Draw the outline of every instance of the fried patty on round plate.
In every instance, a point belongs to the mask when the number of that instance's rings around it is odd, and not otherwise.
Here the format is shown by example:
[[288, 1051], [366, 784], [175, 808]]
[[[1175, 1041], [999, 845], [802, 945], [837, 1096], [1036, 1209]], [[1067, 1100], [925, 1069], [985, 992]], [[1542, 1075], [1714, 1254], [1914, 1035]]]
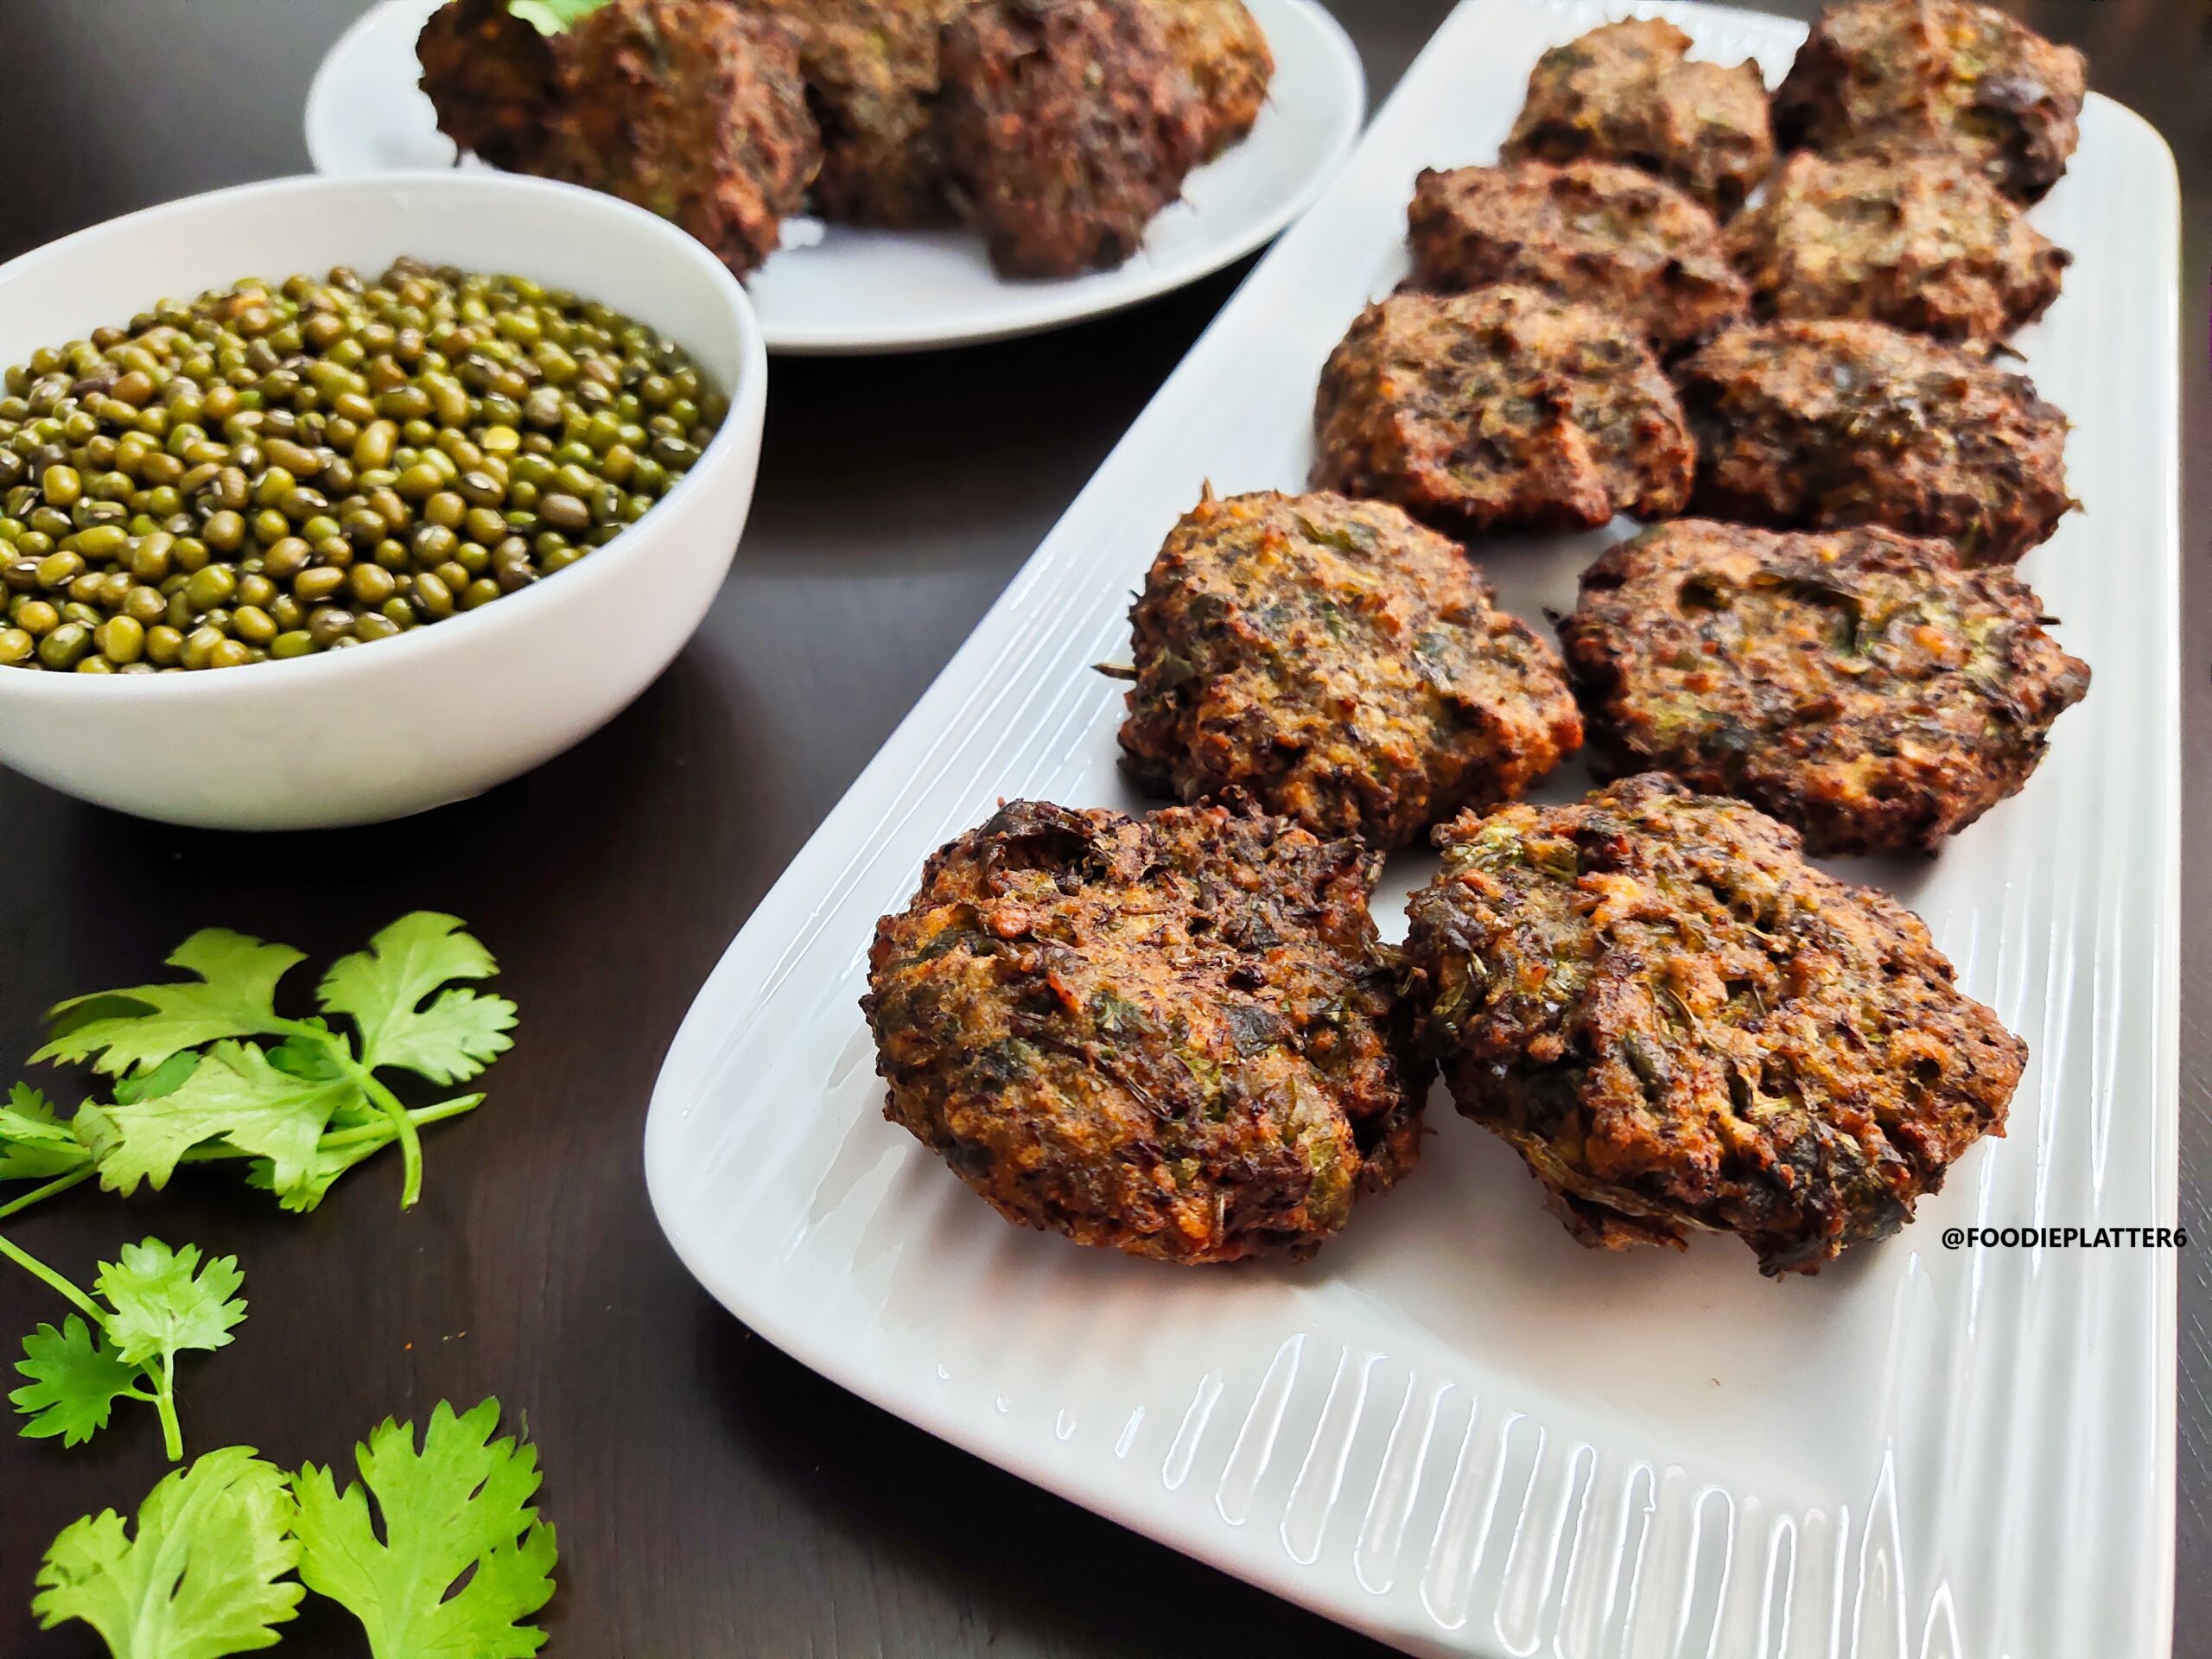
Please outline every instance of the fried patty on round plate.
[[1147, 818], [1017, 801], [931, 856], [911, 906], [878, 923], [864, 1003], [888, 1090], [886, 1116], [909, 1128], [1008, 1219], [1133, 1254], [1194, 1264], [1281, 1251], [1304, 1256], [1344, 1224], [1357, 1196], [1387, 1189], [1416, 1160], [1426, 1075], [1408, 1063], [1392, 956], [1379, 942], [1367, 909], [1378, 860], [1353, 840], [1327, 841], [1243, 804], [1166, 809]]
[[1760, 203], [1732, 221], [1726, 233], [1729, 253], [1751, 286], [1753, 309], [1762, 318], [1862, 318], [1948, 340], [2000, 339], [2040, 315], [2056, 297], [2070, 257], [2029, 224], [2020, 207], [1963, 159], [1949, 154], [1830, 158], [1803, 150], [1791, 156]]
[[1865, 523], [1951, 541], [1967, 563], [2012, 562], [2048, 537], [2073, 503], [2067, 491], [2063, 455], [2068, 421], [2024, 377], [1994, 366], [1984, 355], [1868, 321], [1787, 321], [1730, 329], [1674, 369], [1699, 456], [1694, 510], [1702, 515], [1782, 528], [1826, 528]]
[[1396, 294], [1369, 306], [1326, 360], [1317, 399], [1314, 488], [1394, 501], [1442, 529], [1456, 531], [1598, 526], [1621, 511], [1648, 518], [1672, 516], [1686, 504], [1696, 457], [1675, 394], [1635, 323], [1522, 286], [1497, 284], [1465, 295]]
[[968, 221], [983, 238], [998, 270], [1014, 276], [1065, 276], [1121, 264], [1136, 251], [1154, 214], [1176, 200], [1205, 142], [1206, 111], [1190, 77], [1171, 51], [1160, 20], [1139, 0], [987, 0], [961, 13], [944, 33], [941, 116], [957, 194]]
[[807, 105], [795, 34], [784, 23], [713, 0], [609, 0], [558, 37], [558, 88], [542, 164], [531, 169], [613, 194], [672, 219], [741, 276], [753, 270], [779, 245], [781, 221], [798, 211], [822, 159], [818, 130]]
[[1723, 219], [1733, 214], [1770, 167], [1775, 153], [1765, 87], [1758, 66], [1748, 60], [1732, 67], [1688, 59], [1691, 37], [1664, 20], [1634, 19], [1606, 24], [1544, 53], [1530, 75], [1526, 101], [1502, 150], [1503, 161], [1604, 158], [1642, 168], [1683, 188]]
[[1567, 659], [1590, 717], [1595, 764], [1601, 778], [1665, 770], [1698, 790], [1738, 797], [1798, 830], [1815, 855], [1934, 849], [2000, 800], [2020, 791], [2044, 755], [2051, 723], [2088, 692], [2090, 671], [2044, 632], [2042, 604], [2006, 566], [1962, 568], [1948, 543], [1908, 539], [1877, 527], [1789, 535], [1701, 520], [1681, 520], [1614, 545], [1582, 575], [1580, 607], [1559, 626]]
[[439, 129], [461, 149], [506, 171], [534, 172], [542, 154], [556, 95], [556, 45], [529, 22], [512, 14], [506, 0], [448, 0], [427, 18], [416, 42], [423, 90], [431, 100]]
[[1531, 162], [1421, 173], [1408, 217], [1416, 285], [1434, 292], [1458, 292], [1499, 283], [1521, 284], [1637, 321], [1662, 353], [1692, 344], [1743, 314], [1748, 293], [1722, 248], [1719, 228], [1709, 213], [1685, 193], [1637, 168], [1584, 159], [1562, 164]]
[[1243, 0], [1142, 0], [1163, 24], [1170, 49], [1192, 79], [1205, 105], [1205, 137], [1202, 156], [1210, 160], [1249, 135], [1262, 111], [1274, 71], [1274, 58], [1263, 31]]
[[798, 29], [810, 101], [822, 129], [824, 155], [811, 194], [817, 209], [829, 219], [899, 228], [950, 225], [957, 219], [946, 187], [946, 163], [934, 111], [941, 83], [941, 29], [975, 0], [742, 0], [749, 9], [783, 18]]
[[1968, 0], [1853, 0], [1824, 12], [1774, 97], [1773, 127], [1784, 147], [1897, 155], [1935, 149], [1959, 154], [2009, 194], [2025, 201], [2038, 200], [2062, 175], [2078, 138], [2077, 119], [2086, 94], [2086, 62], [2078, 50], [2052, 43], [1995, 6]]
[[1493, 590], [1458, 545], [1389, 505], [1324, 494], [1287, 497], [1268, 492], [1217, 500], [1210, 494], [1169, 534], [1133, 611], [1135, 677], [1120, 737], [1128, 768], [1142, 786], [1191, 802], [1241, 786], [1269, 810], [1292, 817], [1323, 835], [1357, 834], [1377, 848], [1402, 847], [1463, 808], [1516, 798], [1580, 744], [1580, 722], [1556, 652], [1517, 620], [1497, 609]]
[[1741, 802], [1694, 795], [1675, 779], [1647, 773], [1561, 808], [1516, 804], [1440, 831], [1443, 870], [1410, 901], [1409, 982], [1421, 1047], [1440, 1058], [1458, 1108], [1521, 1151], [1559, 1217], [1588, 1245], [1681, 1244], [1695, 1228], [1738, 1234], [1768, 1273], [1814, 1272], [1851, 1246], [1893, 1234], [1977, 1138], [2001, 1132], [2027, 1051], [1988, 1008], [1962, 995], [1922, 922], [1883, 893], [1840, 883], [1802, 862], [1796, 834]]

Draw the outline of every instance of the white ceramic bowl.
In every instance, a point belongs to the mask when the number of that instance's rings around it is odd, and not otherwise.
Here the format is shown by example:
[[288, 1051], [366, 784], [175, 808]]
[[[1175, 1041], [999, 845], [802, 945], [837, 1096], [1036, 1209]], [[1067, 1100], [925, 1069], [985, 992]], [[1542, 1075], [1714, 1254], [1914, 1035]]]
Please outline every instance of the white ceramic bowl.
[[232, 188], [136, 213], [75, 234], [0, 267], [0, 365], [127, 320], [165, 296], [186, 300], [249, 275], [274, 280], [346, 264], [372, 276], [397, 256], [531, 277], [604, 302], [677, 341], [732, 398], [728, 418], [693, 469], [636, 525], [569, 569], [478, 610], [350, 651], [197, 673], [111, 677], [0, 669], [0, 763], [83, 799], [157, 820], [228, 829], [304, 829], [385, 820], [479, 793], [563, 751], [613, 716], [661, 672], [697, 626], [730, 564], [753, 493], [765, 410], [766, 356], [744, 290], [702, 246], [661, 219], [603, 194], [501, 173], [447, 173], [346, 179], [298, 178]]

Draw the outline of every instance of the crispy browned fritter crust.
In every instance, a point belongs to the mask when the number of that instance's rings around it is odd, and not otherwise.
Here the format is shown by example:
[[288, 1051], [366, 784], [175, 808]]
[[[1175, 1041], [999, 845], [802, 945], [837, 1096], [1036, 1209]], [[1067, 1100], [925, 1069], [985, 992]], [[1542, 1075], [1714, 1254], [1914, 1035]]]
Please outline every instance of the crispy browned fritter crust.
[[1693, 795], [1674, 779], [1648, 773], [1564, 807], [1513, 805], [1440, 831], [1443, 870], [1412, 899], [1408, 980], [1420, 1046], [1440, 1058], [1459, 1109], [1513, 1143], [1579, 1239], [1609, 1248], [1684, 1241], [1692, 1228], [1735, 1232], [1757, 1253], [1764, 1273], [1814, 1272], [1849, 1247], [1894, 1233], [1977, 1137], [2001, 1132], [2027, 1051], [1988, 1008], [1961, 994], [1922, 922], [1884, 893], [1838, 882], [1802, 862], [1796, 834], [1739, 802]]
[[1274, 59], [1263, 31], [1243, 0], [1142, 0], [1164, 26], [1168, 48], [1192, 79], [1205, 105], [1205, 137], [1202, 156], [1210, 160], [1249, 135], [1262, 111], [1274, 69]]
[[956, 18], [944, 35], [941, 114], [958, 196], [968, 220], [984, 238], [996, 267], [1010, 276], [1061, 276], [1119, 265], [1135, 251], [1153, 216], [1179, 197], [1183, 180], [1200, 157], [1205, 113], [1190, 78], [1172, 55], [1158, 20], [1137, 0], [988, 0]]
[[1664, 20], [1631, 20], [1605, 25], [1542, 54], [1530, 77], [1526, 101], [1502, 152], [1502, 160], [1601, 158], [1627, 163], [1662, 176], [1691, 194], [1722, 219], [1732, 215], [1767, 171], [1774, 157], [1766, 90], [1758, 66], [1749, 60], [1732, 67], [1688, 60], [1691, 38]]
[[823, 216], [836, 220], [895, 227], [935, 226], [956, 222], [935, 111], [941, 84], [941, 29], [976, 0], [743, 0], [750, 9], [783, 17], [799, 31], [801, 59], [812, 107], [822, 128], [824, 155], [812, 197]]
[[1759, 204], [1733, 220], [1726, 232], [1729, 253], [1751, 284], [1753, 308], [1761, 317], [1866, 319], [1948, 340], [1999, 339], [2040, 315], [2056, 296], [2071, 256], [2033, 229], [2018, 207], [1969, 163], [1951, 154], [1828, 158], [1804, 150], [1791, 156]]
[[2011, 195], [2026, 201], [2039, 199], [2063, 175], [2078, 137], [2077, 119], [2086, 92], [2086, 61], [2077, 50], [2054, 44], [1997, 8], [1969, 0], [1854, 0], [1824, 12], [1774, 99], [1775, 132], [1786, 148], [1902, 154], [1936, 149], [1958, 153]]
[[1584, 160], [1559, 164], [1535, 161], [1421, 173], [1408, 216], [1416, 284], [1431, 291], [1458, 292], [1499, 283], [1521, 284], [1637, 321], [1662, 353], [1692, 345], [1744, 313], [1747, 290], [1723, 251], [1719, 225], [1690, 195], [1640, 169], [1615, 162]]
[[1786, 321], [1729, 330], [1676, 366], [1675, 378], [1700, 454], [1694, 510], [1707, 516], [1783, 528], [1830, 528], [1864, 523], [1950, 540], [1967, 563], [2010, 563], [2047, 537], [2073, 504], [2066, 488], [2063, 454], [2068, 423], [2063, 412], [2038, 397], [2030, 379], [1997, 368], [1980, 355], [1872, 322]]
[[807, 107], [795, 32], [775, 19], [752, 15], [721, 0], [610, 0], [560, 36], [559, 88], [545, 172], [620, 196], [673, 220], [742, 276], [753, 270], [779, 245], [781, 220], [799, 210], [821, 156], [817, 128]]
[[1815, 855], [1937, 849], [1945, 839], [2024, 786], [2044, 755], [2051, 723], [2087, 693], [2090, 672], [2044, 632], [2041, 601], [2005, 567], [1961, 568], [1950, 544], [1870, 528], [1785, 535], [1701, 520], [1683, 520], [1613, 546], [1582, 575], [1580, 607], [1560, 624], [1560, 643], [1591, 720], [1595, 770], [1601, 778], [1664, 770], [1700, 791], [1738, 797], [1799, 830]]
[[430, 15], [416, 40], [416, 54], [422, 67], [421, 86], [434, 105], [439, 128], [461, 149], [507, 170], [531, 171], [543, 149], [556, 93], [555, 46], [529, 23], [512, 15], [505, 0], [450, 0]]
[[1166, 809], [1148, 818], [1018, 801], [931, 856], [912, 906], [877, 925], [864, 1003], [888, 1090], [886, 1116], [910, 1129], [1007, 1218], [1129, 1253], [1185, 1262], [1223, 1262], [1281, 1249], [1304, 1256], [1344, 1224], [1357, 1195], [1388, 1188], [1416, 1160], [1426, 1075], [1408, 1065], [1391, 954], [1379, 943], [1367, 909], [1376, 861], [1352, 840], [1327, 841], [1243, 805]]
[[1144, 787], [1192, 802], [1236, 787], [1323, 835], [1357, 834], [1378, 848], [1399, 848], [1465, 807], [1516, 798], [1580, 746], [1581, 725], [1556, 652], [1519, 620], [1497, 609], [1493, 590], [1458, 546], [1386, 503], [1268, 493], [1204, 500], [1169, 534], [1133, 610], [1136, 677], [1119, 736], [1129, 771]]
[[1470, 533], [1506, 528], [1596, 527], [1623, 510], [1651, 518], [1681, 511], [1692, 480], [1695, 455], [1675, 395], [1639, 331], [1630, 322], [1519, 286], [1497, 284], [1461, 296], [1402, 292], [1369, 306], [1330, 355], [1317, 400], [1314, 487], [1394, 501], [1441, 528]]

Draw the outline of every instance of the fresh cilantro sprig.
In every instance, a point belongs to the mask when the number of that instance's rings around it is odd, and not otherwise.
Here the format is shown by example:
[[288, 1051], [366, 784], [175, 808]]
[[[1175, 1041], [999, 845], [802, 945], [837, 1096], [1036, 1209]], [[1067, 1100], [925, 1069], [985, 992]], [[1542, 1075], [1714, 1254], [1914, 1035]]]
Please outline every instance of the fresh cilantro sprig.
[[[333, 1471], [308, 1465], [296, 1478], [302, 1577], [310, 1589], [344, 1604], [364, 1624], [374, 1659], [415, 1659], [431, 1654], [467, 1655], [472, 1659], [529, 1659], [546, 1640], [543, 1631], [520, 1623], [550, 1599], [556, 1550], [553, 1527], [539, 1521], [532, 1501], [540, 1484], [534, 1449], [512, 1437], [493, 1440], [499, 1404], [489, 1398], [463, 1416], [442, 1402], [434, 1410], [418, 1451], [413, 1427], [385, 1421], [355, 1452], [361, 1481], [340, 1491]], [[371, 1494], [382, 1520], [381, 1539], [370, 1516]]]
[[296, 1019], [277, 1012], [279, 982], [305, 957], [292, 948], [216, 928], [194, 934], [168, 960], [195, 977], [92, 994], [61, 1003], [50, 1013], [53, 1037], [33, 1060], [83, 1063], [115, 1079], [111, 1103], [88, 1103], [65, 1122], [37, 1092], [18, 1085], [0, 1116], [0, 1180], [35, 1179], [39, 1186], [0, 1208], [0, 1219], [96, 1174], [107, 1190], [127, 1195], [143, 1184], [160, 1190], [181, 1163], [245, 1158], [251, 1179], [294, 1211], [312, 1210], [346, 1169], [396, 1140], [404, 1155], [403, 1208], [418, 1201], [422, 1174], [421, 1128], [480, 1104], [482, 1094], [466, 1094], [410, 1111], [378, 1074], [406, 1071], [443, 1088], [474, 1077], [512, 1044], [514, 1003], [454, 982], [482, 981], [497, 972], [493, 956], [451, 916], [415, 912], [377, 933], [367, 949], [335, 962], [317, 987], [318, 1014]]
[[273, 1645], [304, 1593], [287, 1575], [295, 1567], [306, 1588], [340, 1602], [362, 1622], [374, 1659], [527, 1659], [544, 1644], [545, 1632], [525, 1622], [551, 1599], [556, 1553], [554, 1528], [538, 1518], [534, 1500], [540, 1481], [534, 1449], [513, 1436], [494, 1440], [499, 1403], [489, 1398], [463, 1415], [440, 1402], [418, 1446], [414, 1426], [385, 1421], [354, 1452], [361, 1479], [341, 1491], [332, 1471], [308, 1465], [289, 1478], [244, 1446], [211, 1452], [158, 1484], [140, 1510], [136, 1540], [112, 1511], [76, 1522], [57, 1538], [41, 1570], [34, 1607], [45, 1629], [79, 1618], [99, 1630], [116, 1659], [217, 1659]]
[[60, 1437], [67, 1446], [82, 1443], [108, 1423], [116, 1402], [127, 1399], [154, 1405], [162, 1425], [166, 1453], [173, 1462], [182, 1457], [182, 1438], [175, 1405], [175, 1361], [185, 1351], [212, 1351], [231, 1344], [232, 1330], [245, 1316], [241, 1274], [232, 1256], [202, 1260], [196, 1246], [175, 1249], [155, 1238], [124, 1247], [115, 1263], [103, 1264], [90, 1294], [3, 1236], [0, 1253], [48, 1284], [77, 1309], [60, 1327], [44, 1324], [23, 1340], [23, 1357], [14, 1368], [30, 1381], [11, 1392], [10, 1400], [30, 1421], [21, 1432], [30, 1438]]
[[284, 1473], [245, 1446], [209, 1452], [186, 1469], [172, 1471], [154, 1487], [138, 1511], [135, 1538], [112, 1510], [79, 1520], [61, 1532], [43, 1558], [32, 1607], [45, 1630], [79, 1618], [96, 1629], [117, 1659], [213, 1659], [270, 1647], [279, 1640], [275, 1627], [293, 1618], [304, 1590], [287, 1577], [299, 1560], [293, 1499]]
[[531, 23], [541, 35], [550, 36], [562, 34], [605, 3], [607, 0], [508, 0], [508, 11], [518, 19]]

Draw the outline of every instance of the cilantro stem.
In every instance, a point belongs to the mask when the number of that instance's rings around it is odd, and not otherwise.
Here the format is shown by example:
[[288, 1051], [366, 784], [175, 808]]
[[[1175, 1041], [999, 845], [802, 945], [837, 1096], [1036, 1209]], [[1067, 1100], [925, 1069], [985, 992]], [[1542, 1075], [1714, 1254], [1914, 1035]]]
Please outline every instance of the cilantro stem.
[[69, 1301], [92, 1321], [96, 1329], [105, 1332], [106, 1328], [106, 1315], [87, 1294], [66, 1278], [22, 1249], [3, 1236], [0, 1236], [0, 1255], [16, 1263]]
[[365, 1094], [384, 1109], [395, 1128], [404, 1159], [403, 1209], [412, 1208], [419, 1199], [422, 1177], [422, 1147], [416, 1124], [403, 1103], [365, 1068], [355, 1064], [353, 1069]]
[[[457, 1097], [424, 1108], [412, 1109], [406, 1113], [407, 1120], [419, 1128], [471, 1111], [486, 1097], [481, 1092]], [[328, 1150], [373, 1141], [382, 1141], [394, 1138], [396, 1133], [389, 1119], [383, 1122], [327, 1133], [320, 1139], [319, 1147]]]
[[96, 1171], [89, 1161], [82, 1167], [52, 1179], [0, 1206], [0, 1219], [10, 1217], [48, 1198], [66, 1191], [91, 1177]]
[[154, 1402], [162, 1425], [165, 1453], [171, 1462], [181, 1461], [183, 1449], [181, 1429], [176, 1412], [174, 1389], [175, 1355], [173, 1351], [164, 1351], [158, 1376], [150, 1363], [144, 1369], [156, 1390]]
[[404, 1163], [402, 1209], [411, 1208], [419, 1200], [422, 1176], [422, 1148], [415, 1122], [402, 1102], [376, 1078], [372, 1070], [356, 1058], [351, 1042], [340, 1033], [314, 1023], [279, 1019], [274, 1023], [286, 1035], [315, 1043], [330, 1057], [334, 1064], [359, 1087], [366, 1097], [385, 1112], [401, 1146]]

